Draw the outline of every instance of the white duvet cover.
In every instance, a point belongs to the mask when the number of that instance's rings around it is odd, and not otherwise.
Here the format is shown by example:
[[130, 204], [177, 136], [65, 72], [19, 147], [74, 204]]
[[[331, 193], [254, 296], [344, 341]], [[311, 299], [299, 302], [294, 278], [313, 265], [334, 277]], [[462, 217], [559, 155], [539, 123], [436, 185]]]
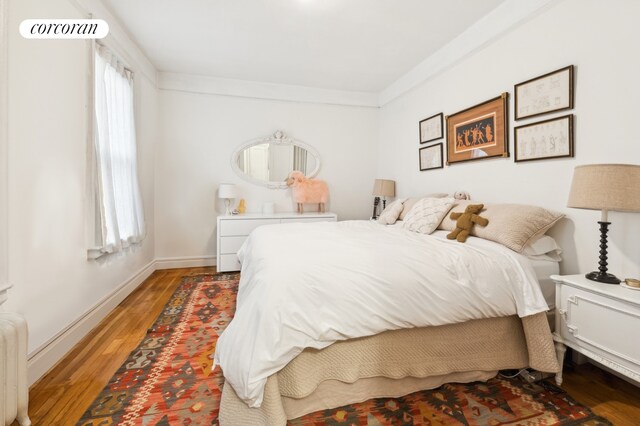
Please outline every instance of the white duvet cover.
[[376, 334], [388, 330], [459, 323], [469, 320], [513, 315], [526, 316], [548, 310], [530, 262], [526, 258], [496, 243], [470, 236], [465, 244], [444, 239], [445, 231], [429, 236], [394, 227], [388, 227], [369, 221], [344, 221], [340, 222], [300, 223], [265, 226], [255, 229], [239, 252], [242, 268], [235, 316], [218, 340], [214, 361], [222, 368], [226, 381], [251, 408], [261, 406], [266, 379], [281, 369], [306, 348], [324, 348], [337, 341]]

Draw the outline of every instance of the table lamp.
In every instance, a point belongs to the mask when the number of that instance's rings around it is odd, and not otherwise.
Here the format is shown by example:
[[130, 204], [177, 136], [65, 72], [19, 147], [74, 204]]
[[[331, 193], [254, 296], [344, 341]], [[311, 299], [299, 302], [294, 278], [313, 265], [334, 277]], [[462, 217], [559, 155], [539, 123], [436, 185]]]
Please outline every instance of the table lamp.
[[386, 206], [386, 197], [395, 197], [395, 181], [391, 180], [376, 179], [374, 183], [373, 195], [375, 196], [374, 200], [373, 213], [372, 218], [375, 219], [377, 218], [377, 207], [380, 201], [380, 197], [384, 198], [383, 199], [383, 211]]
[[586, 274], [587, 279], [604, 283], [617, 284], [621, 281], [614, 275], [607, 272], [607, 235], [609, 223], [608, 218], [608, 211], [635, 212], [640, 212], [640, 165], [618, 164], [594, 164], [578, 166], [575, 168], [567, 207], [597, 210], [601, 210], [600, 231], [600, 246], [599, 267], [597, 271]]
[[226, 212], [227, 216], [231, 214], [230, 204], [231, 200], [237, 197], [236, 186], [233, 184], [221, 183], [218, 188], [218, 198], [225, 200]]

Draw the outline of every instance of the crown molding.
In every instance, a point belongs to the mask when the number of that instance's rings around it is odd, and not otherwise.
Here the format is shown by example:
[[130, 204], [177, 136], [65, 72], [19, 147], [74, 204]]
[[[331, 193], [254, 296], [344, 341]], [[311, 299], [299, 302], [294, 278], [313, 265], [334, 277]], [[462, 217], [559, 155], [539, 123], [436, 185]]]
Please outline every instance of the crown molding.
[[158, 89], [195, 93], [273, 100], [365, 107], [378, 107], [378, 95], [375, 93], [337, 90], [262, 82], [221, 78], [215, 77], [180, 73], [158, 72]]
[[461, 34], [438, 50], [379, 93], [378, 106], [383, 106], [444, 71], [478, 50], [494, 41], [525, 21], [534, 17], [543, 11], [558, 4], [564, 0], [507, 0], [469, 27]]

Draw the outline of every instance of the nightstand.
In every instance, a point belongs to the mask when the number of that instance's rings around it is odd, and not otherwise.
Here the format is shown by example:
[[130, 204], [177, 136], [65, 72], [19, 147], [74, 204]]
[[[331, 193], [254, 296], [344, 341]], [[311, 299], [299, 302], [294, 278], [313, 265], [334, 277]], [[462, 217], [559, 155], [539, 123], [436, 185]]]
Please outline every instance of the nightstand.
[[306, 223], [326, 221], [337, 221], [337, 214], [329, 212], [327, 213], [288, 213], [223, 215], [217, 217], [217, 256], [216, 263], [218, 272], [239, 271], [241, 266], [237, 256], [238, 251], [252, 230], [263, 225], [281, 224], [299, 222]]
[[619, 285], [605, 284], [589, 280], [583, 275], [572, 275], [564, 276], [554, 275], [550, 277], [556, 284], [556, 307], [554, 340], [560, 368], [555, 380], [559, 386], [562, 382], [562, 365], [567, 346], [601, 364], [635, 381], [640, 383], [640, 290], [632, 290]]

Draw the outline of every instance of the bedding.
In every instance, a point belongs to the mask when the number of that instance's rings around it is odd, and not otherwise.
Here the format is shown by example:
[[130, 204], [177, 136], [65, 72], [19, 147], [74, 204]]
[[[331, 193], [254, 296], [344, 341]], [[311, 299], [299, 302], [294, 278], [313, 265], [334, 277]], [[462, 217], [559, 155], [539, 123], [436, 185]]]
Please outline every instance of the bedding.
[[378, 223], [386, 225], [390, 225], [395, 223], [403, 209], [403, 204], [406, 199], [402, 198], [394, 201], [387, 206], [380, 215], [377, 220]]
[[237, 396], [233, 388], [226, 383], [223, 388], [219, 416], [221, 426], [232, 425], [284, 425], [287, 419], [293, 419], [308, 413], [362, 401], [376, 397], [396, 397], [420, 390], [436, 388], [444, 383], [457, 382], [467, 383], [478, 380], [487, 380], [496, 375], [498, 370], [532, 367], [540, 371], [553, 373], [559, 371], [548, 323], [544, 313], [522, 318], [515, 316], [470, 321], [458, 324], [388, 331], [372, 336], [338, 342], [322, 350], [306, 349], [285, 367], [267, 379], [263, 404], [258, 408], [251, 408]]
[[411, 231], [418, 232], [425, 234], [431, 234], [437, 227], [454, 203], [455, 199], [451, 198], [423, 198], [417, 202], [405, 217], [404, 222], [405, 228]]
[[404, 220], [406, 216], [416, 203], [423, 198], [442, 198], [450, 196], [445, 193], [433, 193], [420, 197], [414, 197], [406, 199], [403, 205], [403, 209], [398, 218], [400, 220]]
[[[519, 253], [531, 242], [542, 235], [566, 215], [548, 210], [541, 207], [519, 204], [486, 204], [480, 215], [490, 221], [486, 227], [474, 226], [471, 230], [470, 235], [497, 242]], [[455, 228], [455, 221], [450, 218], [450, 212], [463, 212], [468, 204], [477, 204], [477, 201], [461, 200], [456, 203], [437, 228], [450, 231]]]
[[259, 227], [253, 232], [239, 251], [242, 267], [235, 317], [220, 337], [215, 351], [215, 361], [222, 369], [227, 382], [250, 407], [260, 407], [267, 378], [279, 371], [306, 348], [321, 349], [339, 341], [373, 335], [389, 330], [454, 324], [476, 319], [514, 316], [525, 317], [546, 311], [548, 307], [541, 292], [530, 261], [501, 245], [478, 238], [470, 239], [466, 244], [408, 231], [399, 227], [385, 227], [369, 220], [304, 224], [298, 223]]
[[562, 260], [561, 256], [562, 250], [554, 239], [551, 236], [543, 235], [528, 244], [523, 249], [521, 253], [531, 260], [545, 260], [559, 262]]

